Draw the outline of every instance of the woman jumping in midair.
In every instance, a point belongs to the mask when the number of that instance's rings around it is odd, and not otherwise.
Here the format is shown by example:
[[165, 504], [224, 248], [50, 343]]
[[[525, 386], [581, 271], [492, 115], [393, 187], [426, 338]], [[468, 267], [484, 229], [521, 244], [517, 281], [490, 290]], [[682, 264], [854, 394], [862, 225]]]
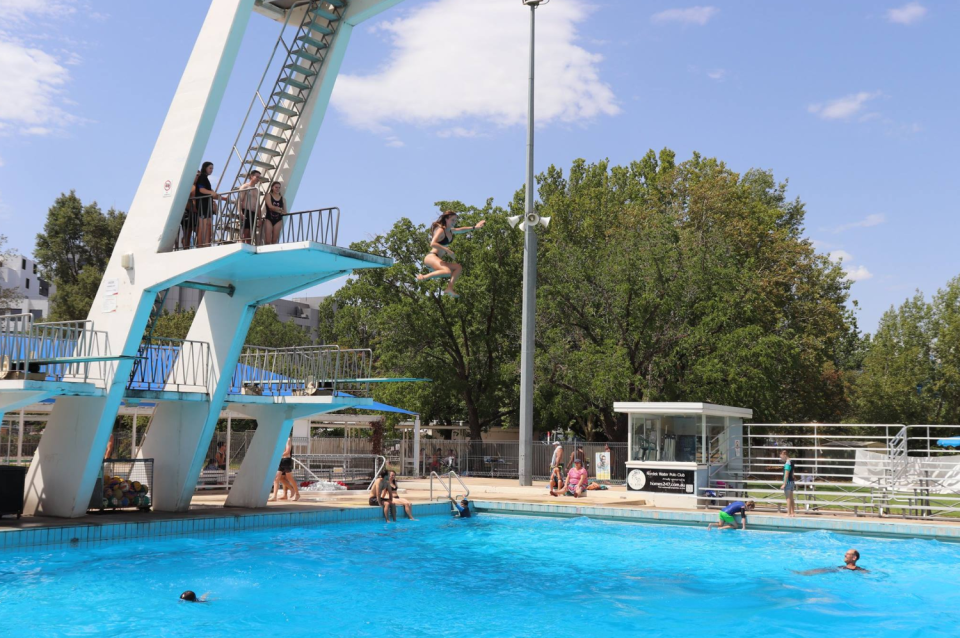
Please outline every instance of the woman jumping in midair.
[[454, 290], [454, 285], [456, 280], [462, 272], [462, 266], [454, 262], [448, 263], [441, 259], [441, 254], [445, 253], [455, 260], [455, 254], [448, 247], [453, 240], [455, 235], [465, 233], [483, 227], [486, 220], [482, 220], [472, 227], [455, 227], [458, 217], [457, 213], [449, 210], [443, 212], [437, 221], [432, 224], [429, 231], [431, 235], [431, 251], [424, 259], [424, 264], [433, 271], [428, 274], [417, 274], [417, 280], [421, 281], [438, 277], [450, 277], [450, 282], [442, 293], [455, 298], [459, 297]]

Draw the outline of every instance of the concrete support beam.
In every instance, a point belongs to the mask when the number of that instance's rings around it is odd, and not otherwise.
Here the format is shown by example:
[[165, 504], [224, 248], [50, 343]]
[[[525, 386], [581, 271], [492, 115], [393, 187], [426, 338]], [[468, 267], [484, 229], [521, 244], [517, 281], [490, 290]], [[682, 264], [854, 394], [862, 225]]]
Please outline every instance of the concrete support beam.
[[249, 449], [247, 451], [225, 504], [229, 507], [258, 508], [265, 507], [287, 439], [291, 433], [294, 421], [315, 415], [351, 407], [351, 403], [336, 403], [299, 405], [290, 403], [275, 405], [248, 405], [234, 407], [257, 420], [257, 429]]
[[[94, 321], [97, 330], [106, 332], [112, 355], [136, 355], [156, 292], [148, 282], [157, 280], [157, 273], [145, 269], [138, 272], [135, 259], [165, 251], [173, 244], [195, 172], [208, 141], [255, 0], [212, 0], [206, 17], [135, 196], [88, 317]], [[24, 513], [74, 518], [85, 513], [133, 364], [128, 360], [115, 363], [104, 383], [105, 397], [68, 397], [58, 400], [51, 412], [39, 446], [28, 473]], [[122, 267], [122, 255], [133, 255], [133, 263]]]

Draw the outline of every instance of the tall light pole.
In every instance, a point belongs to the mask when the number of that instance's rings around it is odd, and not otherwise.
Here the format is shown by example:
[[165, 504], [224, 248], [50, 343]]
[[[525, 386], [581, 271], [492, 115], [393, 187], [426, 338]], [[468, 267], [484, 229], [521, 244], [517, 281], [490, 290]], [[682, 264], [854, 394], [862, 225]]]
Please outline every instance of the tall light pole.
[[[550, 0], [522, 0], [523, 4], [530, 7], [530, 39], [528, 109], [527, 153], [525, 201], [525, 210], [521, 226], [524, 232], [523, 282], [521, 354], [519, 469], [519, 482], [522, 487], [532, 485], [534, 359], [537, 262], [537, 225], [547, 226], [550, 218], [541, 218], [535, 213], [534, 150], [534, 92], [535, 14], [537, 8]], [[514, 227], [522, 220], [519, 216], [509, 218]]]

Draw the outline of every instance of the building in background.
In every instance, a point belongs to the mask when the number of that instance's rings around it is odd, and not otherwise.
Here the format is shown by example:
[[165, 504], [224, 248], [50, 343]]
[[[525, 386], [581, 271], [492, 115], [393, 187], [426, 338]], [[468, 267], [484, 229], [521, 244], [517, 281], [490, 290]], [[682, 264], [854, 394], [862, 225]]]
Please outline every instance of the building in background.
[[[286, 322], [292, 322], [305, 329], [313, 336], [317, 336], [319, 324], [319, 305], [324, 297], [306, 297], [290, 299], [279, 299], [270, 303], [275, 309], [280, 320]], [[194, 310], [198, 307], [204, 293], [201, 290], [173, 287], [169, 292], [164, 303], [164, 309], [170, 313], [176, 312], [178, 308], [183, 311]]]
[[0, 307], [0, 314], [8, 314], [29, 313], [37, 320], [44, 319], [49, 315], [50, 299], [57, 288], [39, 276], [37, 263], [33, 260], [16, 254], [6, 256], [0, 264], [0, 288], [17, 290], [22, 297], [20, 301]]

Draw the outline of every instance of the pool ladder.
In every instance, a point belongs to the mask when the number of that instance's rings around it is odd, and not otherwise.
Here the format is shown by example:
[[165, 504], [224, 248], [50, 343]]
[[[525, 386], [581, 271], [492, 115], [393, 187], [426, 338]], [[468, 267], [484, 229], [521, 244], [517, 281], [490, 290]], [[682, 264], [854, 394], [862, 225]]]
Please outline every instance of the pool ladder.
[[[434, 497], [434, 477], [446, 491], [448, 498], [454, 498], [453, 489], [453, 478], [457, 481], [464, 490], [463, 498], [469, 497], [470, 491], [468, 487], [463, 482], [457, 473], [452, 470], [441, 475], [435, 471], [431, 471], [430, 476], [430, 500], [433, 501]], [[443, 481], [446, 477], [446, 482]], [[459, 493], [457, 497], [461, 496]]]

